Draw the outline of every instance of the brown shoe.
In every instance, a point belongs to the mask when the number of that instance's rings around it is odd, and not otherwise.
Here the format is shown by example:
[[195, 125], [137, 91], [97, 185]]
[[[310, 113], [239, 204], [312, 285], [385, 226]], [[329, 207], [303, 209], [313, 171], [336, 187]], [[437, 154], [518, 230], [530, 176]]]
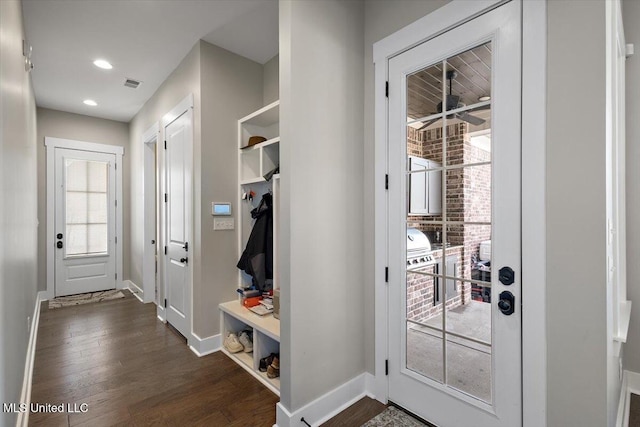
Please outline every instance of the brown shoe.
[[267, 374], [268, 378], [274, 378], [279, 377], [279, 359], [278, 357], [274, 357], [273, 362], [269, 366], [267, 370]]

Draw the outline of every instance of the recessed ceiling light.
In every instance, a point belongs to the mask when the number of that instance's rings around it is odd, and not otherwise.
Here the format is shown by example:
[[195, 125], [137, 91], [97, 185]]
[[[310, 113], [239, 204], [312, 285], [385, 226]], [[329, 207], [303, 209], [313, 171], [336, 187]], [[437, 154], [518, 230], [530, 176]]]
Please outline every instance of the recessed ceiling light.
[[98, 59], [93, 62], [93, 64], [96, 66], [103, 69], [107, 69], [108, 70], [113, 68], [113, 66], [107, 61], [102, 59]]
[[480, 96], [477, 100], [481, 102], [488, 101], [492, 98], [490, 96], [486, 95], [484, 96]]
[[89, 99], [87, 99], [83, 101], [84, 104], [90, 106], [96, 106], [98, 105], [96, 101]]

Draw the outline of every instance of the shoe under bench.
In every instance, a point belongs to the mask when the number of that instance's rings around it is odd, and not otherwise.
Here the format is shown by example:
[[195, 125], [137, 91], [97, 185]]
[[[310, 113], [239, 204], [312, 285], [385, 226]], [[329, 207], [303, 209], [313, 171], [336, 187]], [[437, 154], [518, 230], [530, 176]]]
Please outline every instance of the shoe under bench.
[[238, 333], [247, 328], [253, 329], [253, 352], [247, 353], [243, 351], [238, 353], [231, 353], [222, 346], [222, 351], [277, 395], [280, 396], [280, 378], [268, 378], [267, 373], [259, 371], [259, 363], [260, 359], [268, 356], [272, 353], [280, 353], [280, 322], [270, 314], [263, 316], [258, 315], [243, 307], [238, 300], [219, 304], [222, 343], [229, 333]]

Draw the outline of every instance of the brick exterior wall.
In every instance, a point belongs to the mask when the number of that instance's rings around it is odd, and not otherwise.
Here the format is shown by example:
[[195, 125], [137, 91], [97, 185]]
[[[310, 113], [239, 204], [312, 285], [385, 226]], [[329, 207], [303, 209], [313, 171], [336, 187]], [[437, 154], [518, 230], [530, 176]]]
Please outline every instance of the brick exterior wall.
[[[446, 199], [447, 221], [486, 222], [491, 221], [491, 165], [450, 169], [446, 173]], [[458, 277], [466, 281], [458, 282], [458, 289], [463, 288], [456, 297], [446, 302], [449, 309], [471, 302], [471, 275], [472, 265], [478, 259], [480, 242], [491, 239], [491, 226], [456, 225], [448, 227], [446, 240], [453, 246], [460, 246], [446, 250], [446, 256], [457, 255], [459, 264]], [[424, 320], [442, 312], [442, 304], [434, 306], [433, 289], [433, 278], [409, 273], [407, 277], [407, 317], [417, 321]], [[471, 145], [467, 137], [467, 124], [465, 122], [447, 125], [447, 166], [487, 162], [491, 160], [491, 153]], [[407, 149], [408, 155], [425, 158], [442, 164], [443, 129], [439, 128], [420, 131], [407, 126]], [[426, 220], [433, 221], [442, 220], [442, 215], [426, 216], [416, 216], [410, 215], [407, 219], [408, 226], [418, 228], [429, 236], [431, 242], [435, 242], [436, 231], [444, 239], [444, 234], [441, 226], [422, 224], [416, 221]], [[438, 251], [433, 254], [441, 260], [443, 251]], [[446, 274], [452, 275], [453, 271]]]

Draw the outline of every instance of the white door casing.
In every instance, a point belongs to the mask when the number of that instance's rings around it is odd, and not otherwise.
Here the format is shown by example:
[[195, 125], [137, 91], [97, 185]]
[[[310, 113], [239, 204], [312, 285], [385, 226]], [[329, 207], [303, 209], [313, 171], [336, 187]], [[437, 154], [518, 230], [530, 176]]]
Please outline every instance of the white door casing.
[[165, 245], [166, 250], [165, 261], [165, 302], [166, 320], [189, 340], [191, 334], [192, 290], [192, 270], [190, 266], [193, 260], [190, 256], [193, 250], [192, 212], [193, 120], [193, 109], [189, 107], [176, 114], [173, 119], [164, 121], [164, 134], [166, 143], [165, 156], [165, 216], [166, 220]]
[[158, 218], [158, 201], [159, 197], [157, 177], [159, 176], [157, 169], [159, 165], [158, 156], [160, 125], [156, 121], [142, 136], [144, 159], [144, 171], [143, 178], [144, 192], [144, 206], [143, 255], [142, 286], [144, 303], [153, 302], [158, 303], [156, 296], [157, 282], [161, 282], [160, 271], [156, 265], [159, 245], [159, 237], [157, 232]]
[[[517, 426], [522, 424], [521, 348], [520, 235], [521, 210], [520, 191], [520, 115], [521, 3], [513, 1], [450, 30], [389, 60], [389, 149], [388, 153], [389, 189], [388, 195], [389, 277], [389, 329], [388, 333], [389, 375], [389, 399], [442, 427], [462, 425], [487, 426]], [[406, 213], [407, 111], [407, 75], [434, 64], [491, 40], [493, 52], [491, 107], [492, 111], [492, 247], [492, 257], [491, 368], [492, 378], [490, 403], [484, 402], [447, 385], [419, 375], [407, 368], [406, 315]], [[498, 295], [504, 291], [509, 291], [515, 296], [516, 308], [512, 315], [506, 316], [497, 309]], [[499, 283], [497, 271], [501, 266], [509, 266], [516, 271], [516, 282], [508, 287]]]
[[56, 138], [46, 137], [47, 161], [47, 298], [117, 288], [122, 288], [122, 203], [117, 202], [121, 200], [122, 188], [122, 173], [121, 168], [123, 151], [122, 147]]

